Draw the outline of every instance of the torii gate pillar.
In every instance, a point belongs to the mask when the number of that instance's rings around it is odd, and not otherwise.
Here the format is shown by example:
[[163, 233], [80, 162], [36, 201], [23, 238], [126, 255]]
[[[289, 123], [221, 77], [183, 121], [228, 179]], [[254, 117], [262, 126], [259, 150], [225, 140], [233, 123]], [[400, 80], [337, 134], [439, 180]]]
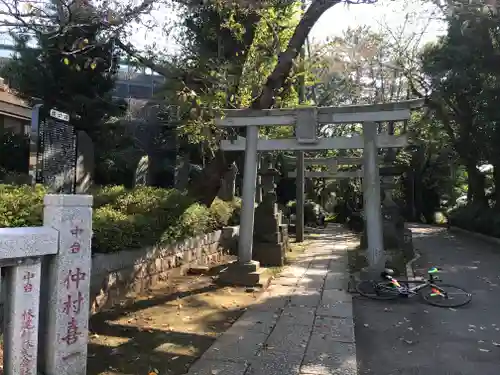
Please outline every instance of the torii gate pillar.
[[365, 217], [366, 222], [369, 223], [366, 227], [368, 242], [368, 247], [367, 252], [370, 268], [374, 271], [378, 271], [383, 268], [385, 264], [383, 242], [383, 235], [381, 205], [380, 190], [380, 183], [378, 163], [378, 148], [376, 144], [377, 132], [377, 127], [375, 123], [365, 122], [363, 125], [363, 138], [364, 142], [363, 157], [363, 169], [364, 173], [363, 184], [363, 193]]
[[242, 205], [240, 221], [240, 228], [251, 228], [248, 230], [241, 230], [238, 245], [238, 263], [243, 264], [252, 263], [253, 234], [255, 206], [255, 197], [257, 181], [258, 154], [257, 150], [259, 127], [256, 125], [248, 125], [246, 131], [245, 155], [243, 175], [244, 179], [242, 190]]

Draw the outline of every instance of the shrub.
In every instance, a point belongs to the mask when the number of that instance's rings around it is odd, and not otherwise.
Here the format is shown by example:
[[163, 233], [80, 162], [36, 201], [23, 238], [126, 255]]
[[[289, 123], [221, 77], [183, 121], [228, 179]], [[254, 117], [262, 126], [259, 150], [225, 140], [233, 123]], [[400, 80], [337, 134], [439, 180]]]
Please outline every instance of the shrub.
[[144, 227], [135, 225], [138, 219], [116, 210], [109, 205], [106, 205], [93, 211], [93, 229], [94, 235], [92, 245], [93, 251], [105, 253], [118, 251], [129, 248], [137, 248], [141, 247], [144, 234]]
[[240, 219], [241, 209], [242, 203], [241, 198], [235, 198], [232, 203], [233, 207], [234, 208], [230, 219], [229, 220], [228, 225], [233, 226], [239, 225], [240, 223]]
[[241, 201], [237, 201], [227, 202], [216, 198], [212, 204], [210, 208], [210, 214], [214, 219], [215, 223], [213, 224], [217, 227], [221, 227], [229, 225], [233, 225], [232, 220], [234, 217], [235, 210], [238, 212], [238, 217], [241, 209]]
[[183, 213], [176, 224], [169, 226], [161, 238], [162, 243], [191, 237], [214, 230], [214, 218], [211, 216], [209, 208], [200, 204], [196, 203], [189, 206]]
[[[314, 223], [317, 221], [320, 211], [324, 211], [320, 205], [311, 200], [306, 200], [304, 203], [304, 217], [305, 223]], [[286, 207], [289, 209], [290, 214], [296, 214], [296, 200], [287, 203]]]
[[120, 196], [125, 194], [126, 190], [124, 186], [107, 186], [103, 187], [95, 187], [91, 193], [94, 197], [93, 204], [94, 208], [102, 207], [103, 206], [115, 202]]
[[46, 189], [42, 186], [38, 185], [36, 187], [26, 186], [0, 185], [0, 227], [15, 227], [38, 226], [42, 225], [43, 209], [43, 197], [46, 193]]
[[[239, 214], [239, 201], [227, 202], [216, 199], [210, 208], [195, 202], [185, 193], [174, 189], [165, 189], [149, 187], [139, 187], [129, 191], [120, 185], [93, 189], [94, 202], [93, 223], [93, 252], [106, 253], [175, 241], [212, 231], [237, 220], [235, 213]], [[0, 185], [0, 227], [38, 226], [42, 225], [43, 207], [43, 197], [47, 192], [43, 186], [22, 186]]]

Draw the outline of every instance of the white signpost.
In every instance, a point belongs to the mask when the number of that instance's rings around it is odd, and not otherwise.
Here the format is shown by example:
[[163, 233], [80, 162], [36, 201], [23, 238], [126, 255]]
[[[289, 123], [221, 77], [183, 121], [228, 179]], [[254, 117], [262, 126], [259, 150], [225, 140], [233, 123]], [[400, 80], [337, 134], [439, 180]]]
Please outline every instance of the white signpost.
[[[380, 201], [380, 183], [378, 169], [378, 148], [401, 148], [408, 144], [407, 134], [397, 136], [377, 133], [378, 122], [407, 120], [410, 116], [410, 110], [423, 106], [423, 100], [412, 100], [410, 101], [372, 105], [338, 107], [256, 110], [227, 110], [224, 118], [216, 119], [216, 125], [224, 127], [246, 127], [246, 139], [223, 140], [220, 146], [223, 151], [245, 151], [241, 220], [238, 256], [238, 264], [243, 267], [252, 263], [254, 216], [258, 152], [282, 150], [295, 151], [318, 151], [328, 149], [363, 149], [363, 169], [365, 210], [369, 228], [367, 232], [369, 260], [371, 268], [380, 267], [383, 259], [382, 223]], [[334, 123], [363, 123], [363, 134], [346, 137], [318, 138], [317, 125]], [[296, 137], [291, 139], [259, 139], [259, 126], [283, 126], [286, 125], [294, 126]], [[299, 177], [298, 184], [304, 184], [304, 179]], [[296, 214], [303, 216], [303, 211]]]

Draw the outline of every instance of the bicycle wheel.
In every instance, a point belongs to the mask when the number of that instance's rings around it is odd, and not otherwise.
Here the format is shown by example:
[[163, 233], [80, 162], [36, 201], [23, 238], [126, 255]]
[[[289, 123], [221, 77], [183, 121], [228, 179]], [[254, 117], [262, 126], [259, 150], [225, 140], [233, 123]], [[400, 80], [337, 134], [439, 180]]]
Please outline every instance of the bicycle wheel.
[[399, 290], [391, 286], [389, 282], [378, 282], [369, 280], [359, 282], [356, 286], [356, 289], [359, 294], [363, 296], [371, 299], [382, 300], [390, 300], [398, 298], [400, 294]]
[[425, 287], [419, 290], [419, 293], [425, 302], [438, 307], [446, 307], [450, 308], [463, 306], [469, 303], [472, 299], [472, 295], [462, 288], [449, 284], [441, 284], [437, 285], [433, 284]]

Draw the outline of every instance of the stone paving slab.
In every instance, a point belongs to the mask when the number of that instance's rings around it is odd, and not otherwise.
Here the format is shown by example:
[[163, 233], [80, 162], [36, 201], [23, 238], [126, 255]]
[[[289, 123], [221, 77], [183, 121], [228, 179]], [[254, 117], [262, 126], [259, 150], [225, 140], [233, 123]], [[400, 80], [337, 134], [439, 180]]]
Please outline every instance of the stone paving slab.
[[355, 343], [354, 329], [354, 325], [352, 319], [328, 317], [329, 316], [318, 316], [315, 321], [314, 326], [312, 333], [313, 336], [317, 336], [329, 341], [336, 341], [350, 343]]
[[331, 260], [331, 256], [326, 257], [319, 255], [321, 256], [317, 256], [313, 261], [312, 259], [310, 266], [308, 270], [309, 271], [312, 269], [323, 270], [327, 270]]
[[271, 310], [270, 311], [248, 310], [239, 318], [227, 332], [233, 329], [236, 329], [260, 332], [263, 333], [270, 334], [281, 314], [275, 312]]
[[206, 360], [202, 361], [198, 360], [189, 370], [188, 375], [215, 375], [213, 374], [222, 375], [244, 375], [248, 367], [248, 363], [226, 362], [214, 361], [210, 360]]
[[284, 321], [280, 320], [271, 334], [265, 343], [268, 348], [274, 352], [285, 352], [294, 351], [305, 352], [311, 333], [311, 325], [290, 325], [288, 321]]
[[236, 323], [217, 340], [190, 369], [189, 375], [357, 375], [357, 368], [351, 295], [347, 293], [348, 278], [346, 249], [348, 245], [345, 241], [354, 237], [339, 226], [330, 226], [327, 230], [321, 231], [314, 239], [303, 255], [299, 257], [293, 265], [286, 267], [261, 296], [255, 305], [249, 308]]
[[355, 345], [326, 339], [316, 336], [312, 336], [300, 371], [305, 374], [326, 375], [357, 375], [357, 366]]
[[272, 350], [265, 350], [251, 362], [245, 375], [299, 375], [301, 364], [304, 356], [304, 352], [291, 351], [287, 352], [279, 352]]
[[347, 290], [348, 286], [349, 276], [344, 273], [346, 272], [337, 272], [329, 271], [329, 272], [326, 277], [324, 284], [324, 288], [325, 290], [336, 289], [343, 290]]
[[286, 277], [300, 277], [307, 271], [308, 267], [305, 267], [297, 265], [289, 265], [279, 274]]
[[302, 287], [300, 288], [318, 289], [318, 290], [323, 287], [325, 280], [326, 276], [324, 275], [318, 274], [320, 275], [312, 274], [306, 274], [298, 281], [297, 286]]
[[202, 356], [203, 359], [236, 362], [246, 362], [252, 359], [262, 347], [268, 336], [268, 334], [259, 332], [247, 331], [240, 335], [238, 334], [232, 334], [231, 332], [223, 334]]
[[328, 269], [331, 272], [345, 272], [346, 268], [348, 267], [348, 263], [343, 261], [339, 261], [337, 260], [331, 262]]
[[296, 286], [298, 283], [300, 279], [299, 277], [277, 277], [271, 282], [275, 285], [294, 286]]
[[271, 285], [261, 296], [255, 305], [251, 306], [249, 310], [266, 311], [277, 311], [283, 309], [285, 305], [289, 302], [292, 294], [296, 287], [281, 285]]
[[321, 299], [321, 291], [315, 288], [299, 288], [301, 287], [295, 289], [293, 294], [291, 297], [290, 306], [308, 307], [317, 307]]
[[343, 290], [338, 290], [332, 289], [334, 290], [324, 290], [322, 296], [321, 301], [321, 305], [333, 305], [340, 302], [352, 302], [352, 297], [347, 291]]
[[316, 308], [290, 306], [286, 306], [283, 311], [280, 318], [280, 322], [285, 322], [290, 325], [301, 325], [312, 326], [316, 315]]
[[318, 316], [325, 316], [343, 318], [353, 318], [353, 307], [352, 303], [348, 302], [339, 302], [334, 304], [328, 305], [323, 305], [317, 309], [316, 314]]

